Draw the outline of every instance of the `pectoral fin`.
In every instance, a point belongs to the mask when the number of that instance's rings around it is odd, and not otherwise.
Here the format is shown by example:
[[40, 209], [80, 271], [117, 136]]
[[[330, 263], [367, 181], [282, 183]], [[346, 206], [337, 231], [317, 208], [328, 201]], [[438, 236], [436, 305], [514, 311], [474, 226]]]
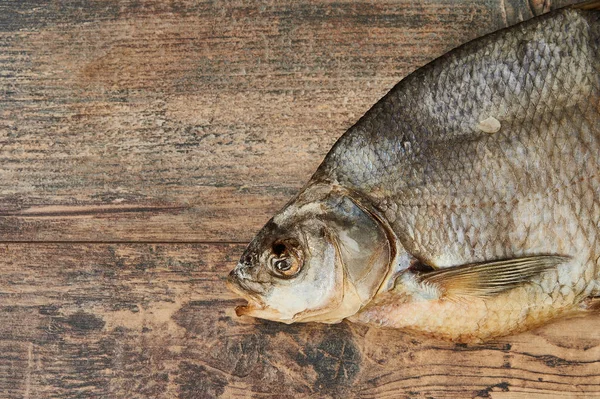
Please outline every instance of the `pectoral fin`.
[[587, 1], [577, 4], [571, 6], [571, 7], [576, 9], [591, 10], [600, 10], [600, 0], [589, 0], [591, 1]]
[[431, 286], [440, 292], [442, 296], [490, 296], [516, 287], [529, 281], [534, 277], [567, 261], [568, 257], [549, 255], [536, 256], [464, 265], [438, 270], [420, 275], [417, 279], [422, 284]]

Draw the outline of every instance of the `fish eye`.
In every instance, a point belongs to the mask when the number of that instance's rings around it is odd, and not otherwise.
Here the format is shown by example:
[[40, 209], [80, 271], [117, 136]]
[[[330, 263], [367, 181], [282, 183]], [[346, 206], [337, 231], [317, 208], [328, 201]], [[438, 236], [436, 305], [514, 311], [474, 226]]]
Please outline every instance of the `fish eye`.
[[281, 258], [273, 257], [271, 260], [271, 267], [274, 273], [278, 277], [288, 278], [294, 276], [300, 271], [301, 265], [299, 261], [296, 257], [292, 256], [286, 256]]
[[270, 264], [272, 270], [276, 277], [289, 278], [295, 276], [300, 270], [302, 266], [302, 257], [299, 249], [295, 242], [288, 242], [278, 241], [273, 243]]
[[282, 272], [286, 272], [290, 270], [292, 266], [291, 262], [287, 259], [279, 259], [274, 261], [274, 266], [277, 271]]

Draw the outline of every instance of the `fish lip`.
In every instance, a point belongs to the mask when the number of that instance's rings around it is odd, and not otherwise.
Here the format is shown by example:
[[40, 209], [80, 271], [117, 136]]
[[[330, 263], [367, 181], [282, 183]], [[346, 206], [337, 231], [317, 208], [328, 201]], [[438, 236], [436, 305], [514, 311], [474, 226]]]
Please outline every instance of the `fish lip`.
[[242, 280], [237, 277], [232, 273], [230, 273], [227, 279], [226, 284], [229, 290], [240, 296], [247, 301], [247, 305], [242, 305], [236, 306], [235, 310], [237, 317], [248, 314], [255, 310], [264, 309], [264, 304], [262, 300], [254, 293], [250, 291], [248, 287], [244, 286]]

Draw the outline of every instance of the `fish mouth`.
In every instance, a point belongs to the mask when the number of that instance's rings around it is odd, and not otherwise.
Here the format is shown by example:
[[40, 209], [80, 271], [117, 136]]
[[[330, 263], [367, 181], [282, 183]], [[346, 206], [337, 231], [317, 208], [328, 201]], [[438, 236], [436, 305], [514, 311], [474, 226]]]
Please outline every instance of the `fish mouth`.
[[228, 276], [226, 284], [229, 290], [240, 296], [247, 301], [247, 305], [242, 305], [236, 306], [235, 311], [237, 316], [247, 315], [258, 310], [261, 310], [265, 308], [264, 302], [260, 299], [259, 294], [252, 289], [248, 284], [250, 284], [245, 279], [241, 279], [233, 270]]

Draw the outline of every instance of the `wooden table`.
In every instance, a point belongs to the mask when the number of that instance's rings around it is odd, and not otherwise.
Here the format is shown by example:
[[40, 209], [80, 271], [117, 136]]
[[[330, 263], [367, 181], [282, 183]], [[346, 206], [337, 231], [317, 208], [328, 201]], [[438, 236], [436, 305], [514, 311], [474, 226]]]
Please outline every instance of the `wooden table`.
[[171, 398], [254, 397], [467, 398], [600, 397], [600, 316], [563, 321], [538, 330], [483, 345], [457, 345], [344, 323], [337, 325], [286, 325], [235, 317], [233, 307], [241, 302], [224, 287], [224, 278], [251, 237], [307, 180], [335, 140], [403, 76], [461, 43], [570, 2], [536, 0], [337, 2], [138, 0], [47, 1], [3, 0], [0, 6], [0, 398]]

